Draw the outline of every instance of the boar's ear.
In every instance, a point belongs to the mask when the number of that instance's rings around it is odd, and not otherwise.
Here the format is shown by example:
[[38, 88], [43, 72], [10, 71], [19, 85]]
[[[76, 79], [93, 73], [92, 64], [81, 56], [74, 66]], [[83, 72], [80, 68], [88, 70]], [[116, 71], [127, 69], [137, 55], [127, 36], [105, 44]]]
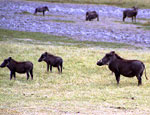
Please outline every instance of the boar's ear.
[[13, 58], [9, 57], [8, 60], [11, 60]]
[[138, 10], [138, 7], [135, 6], [131, 7], [135, 10]]
[[10, 57], [6, 60], [10, 61], [12, 58]]
[[45, 56], [46, 55], [49, 53], [45, 52]]
[[115, 51], [111, 51], [109, 54], [112, 56], [115, 55]]
[[110, 54], [115, 54], [115, 51], [111, 51]]

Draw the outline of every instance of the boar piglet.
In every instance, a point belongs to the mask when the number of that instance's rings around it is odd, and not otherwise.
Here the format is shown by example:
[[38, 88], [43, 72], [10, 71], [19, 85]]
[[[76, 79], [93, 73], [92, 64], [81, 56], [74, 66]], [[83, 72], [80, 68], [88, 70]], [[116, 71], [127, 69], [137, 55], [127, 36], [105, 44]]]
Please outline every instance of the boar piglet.
[[50, 68], [51, 73], [52, 71], [52, 67], [57, 67], [59, 73], [62, 73], [63, 61], [63, 59], [61, 57], [55, 56], [47, 52], [46, 52], [42, 54], [38, 61], [38, 62], [45, 61], [47, 64], [47, 73], [49, 70], [49, 66]]
[[10, 80], [11, 80], [13, 76], [15, 80], [16, 78], [16, 73], [15, 75], [16, 72], [21, 74], [26, 73], [27, 75], [27, 81], [29, 78], [29, 72], [31, 76], [32, 81], [33, 79], [33, 63], [29, 61], [19, 62], [16, 61], [10, 57], [6, 59], [5, 59], [1, 65], [0, 66], [2, 68], [7, 67], [10, 71]]

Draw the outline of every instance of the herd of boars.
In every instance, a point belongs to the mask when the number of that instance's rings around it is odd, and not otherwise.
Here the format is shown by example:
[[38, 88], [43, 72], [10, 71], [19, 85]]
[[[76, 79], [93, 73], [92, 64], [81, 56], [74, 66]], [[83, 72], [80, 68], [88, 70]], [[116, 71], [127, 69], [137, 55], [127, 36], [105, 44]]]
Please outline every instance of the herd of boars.
[[[16, 72], [22, 74], [26, 73], [27, 75], [27, 81], [29, 78], [29, 76], [31, 76], [32, 81], [33, 79], [33, 63], [29, 61], [27, 61], [19, 62], [13, 59], [11, 58], [13, 57], [7, 57], [9, 58], [5, 59], [4, 60], [0, 66], [2, 68], [7, 67], [10, 71], [10, 80], [11, 80], [13, 76], [15, 80], [16, 78], [16, 74], [15, 74]], [[52, 67], [56, 67], [58, 68], [58, 72], [61, 73], [62, 73], [63, 63], [63, 59], [61, 57], [55, 56], [47, 52], [46, 52], [42, 54], [38, 60], [38, 62], [45, 61], [47, 64], [47, 71], [49, 71], [49, 66], [50, 68], [51, 73], [52, 71]], [[28, 74], [30, 73], [30, 75]]]
[[[132, 23], [134, 20], [136, 23], [136, 17], [138, 13], [138, 8], [134, 6], [133, 5], [132, 9], [127, 9], [123, 11], [123, 21], [125, 21], [125, 18], [128, 17], [132, 19]], [[86, 21], [89, 21], [87, 20], [91, 21], [92, 21], [92, 20], [97, 18], [97, 21], [99, 21], [99, 16], [97, 12], [95, 11], [90, 11], [86, 12]]]
[[[136, 76], [138, 81], [138, 86], [142, 84], [142, 76], [145, 69], [145, 76], [148, 81], [148, 79], [146, 75], [146, 70], [145, 66], [143, 62], [138, 60], [128, 60], [121, 57], [116, 53], [114, 52], [116, 51], [112, 51], [108, 53], [102, 58], [102, 59], [97, 62], [98, 67], [99, 66], [108, 65], [109, 69], [114, 73], [116, 78], [117, 84], [119, 84], [120, 79], [120, 75], [122, 75], [126, 77], [132, 77]], [[15, 80], [16, 76], [15, 73], [26, 73], [27, 75], [27, 81], [29, 78], [30, 75], [31, 76], [32, 81], [33, 79], [33, 63], [29, 61], [20, 62], [16, 61], [10, 57], [6, 58], [8, 59], [4, 59], [4, 60], [0, 66], [2, 68], [7, 67], [10, 71], [10, 80], [11, 80], [13, 76]], [[52, 67], [57, 67], [59, 73], [62, 73], [63, 64], [63, 60], [61, 57], [57, 56], [54, 55], [47, 52], [46, 52], [42, 54], [41, 53], [40, 59], [39, 57], [38, 62], [45, 61], [47, 64], [47, 72], [48, 72], [50, 68], [51, 73], [52, 71]], [[29, 75], [29, 72], [31, 74]]]
[[[138, 13], [138, 8], [134, 6], [133, 5], [132, 9], [127, 9], [123, 11], [123, 20], [124, 22], [126, 17], [132, 18], [132, 23], [134, 19], [136, 23], [136, 17]], [[92, 21], [92, 20], [97, 18], [97, 21], [99, 21], [99, 16], [97, 12], [95, 11], [88, 11], [86, 12], [86, 16], [85, 20], [88, 21]], [[39, 7], [35, 9], [34, 14], [35, 16], [37, 13], [38, 12], [42, 12], [43, 14], [43, 16], [45, 16], [45, 12], [50, 10], [47, 8], [49, 7], [45, 6], [43, 7]]]
[[[124, 59], [118, 55], [115, 51], [110, 51], [112, 52], [108, 53], [99, 61], [97, 63], [98, 66], [107, 65], [108, 65], [109, 69], [114, 73], [116, 78], [117, 84], [119, 84], [120, 79], [120, 75], [122, 75], [126, 77], [132, 77], [136, 76], [138, 81], [138, 85], [141, 85], [142, 83], [142, 76], [145, 69], [145, 75], [146, 79], [148, 79], [146, 75], [146, 69], [144, 63], [138, 60], [130, 60]], [[27, 81], [31, 75], [31, 79], [33, 80], [33, 63], [29, 61], [20, 62], [16, 61], [11, 57], [6, 58], [8, 59], [4, 59], [3, 63], [0, 66], [2, 68], [7, 67], [10, 71], [10, 80], [11, 80], [13, 76], [15, 80], [16, 78], [16, 72], [19, 73], [26, 73], [27, 75]], [[45, 61], [47, 65], [47, 72], [50, 70], [52, 73], [52, 67], [56, 67], [57, 68], [59, 73], [62, 73], [63, 65], [63, 59], [60, 57], [54, 55], [47, 52], [46, 52], [42, 54], [38, 60], [38, 62]], [[136, 16], [138, 12], [138, 8], [134, 7], [133, 6], [133, 10], [129, 9], [123, 11], [123, 20], [124, 22], [126, 17], [132, 18], [132, 23], [134, 18], [135, 22], [136, 20]], [[87, 12], [86, 13], [86, 21], [91, 21], [96, 18], [97, 18], [97, 21], [99, 21], [99, 16], [97, 12], [95, 11], [89, 11]], [[37, 14], [37, 12], [43, 12], [43, 16], [45, 16], [45, 11], [49, 11], [48, 7], [46, 6], [42, 7], [36, 8], [34, 14]]]

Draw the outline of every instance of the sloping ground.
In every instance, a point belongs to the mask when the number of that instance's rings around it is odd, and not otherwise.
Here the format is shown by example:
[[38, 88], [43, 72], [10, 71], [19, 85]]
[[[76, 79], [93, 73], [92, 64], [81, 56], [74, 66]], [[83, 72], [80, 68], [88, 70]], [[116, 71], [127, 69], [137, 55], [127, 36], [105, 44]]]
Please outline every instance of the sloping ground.
[[[44, 37], [47, 44], [47, 37], [42, 36], [40, 40], [40, 34], [38, 33], [39, 37], [33, 35], [32, 37], [39, 40], [38, 45], [33, 43], [30, 37], [33, 33], [26, 37], [26, 33], [20, 33], [24, 35], [16, 34], [13, 39], [11, 39], [16, 32], [10, 32], [6, 31], [4, 35], [1, 35], [0, 50], [1, 54], [0, 61], [1, 63], [5, 57], [11, 56], [18, 60], [31, 60], [34, 64], [34, 81], [26, 81], [26, 75], [17, 74], [17, 78], [16, 81], [9, 81], [9, 70], [5, 68], [0, 70], [0, 115], [43, 115], [55, 114], [60, 115], [65, 114], [72, 115], [77, 114], [82, 115], [86, 114], [105, 115], [150, 115], [150, 98], [149, 81], [146, 81], [143, 75], [143, 86], [139, 87], [137, 85], [137, 79], [133, 78], [129, 79], [121, 76], [121, 81], [119, 86], [116, 85], [114, 75], [110, 75], [110, 71], [108, 71], [107, 67], [102, 67], [102, 69], [96, 65], [96, 61], [104, 56], [106, 52], [114, 49], [92, 48], [80, 48], [72, 46], [55, 46], [53, 43], [44, 45], [39, 41]], [[50, 33], [50, 34], [67, 36], [79, 40], [103, 41], [133, 43], [137, 42], [141, 44], [146, 44], [144, 40], [149, 36], [149, 32], [141, 29], [137, 29], [135, 25], [129, 25], [116, 22], [117, 21], [121, 21], [121, 9], [116, 7], [99, 6], [91, 5], [54, 4], [27, 2], [6, 2], [2, 1], [0, 5], [0, 27], [9, 29], [27, 31]], [[37, 63], [38, 58], [43, 51], [48, 51], [63, 57], [64, 61], [63, 75], [58, 74], [56, 69], [54, 69], [53, 73], [45, 73], [46, 67], [45, 63]], [[147, 68], [148, 76], [150, 71], [149, 62], [149, 50], [136, 50], [115, 49], [117, 53], [118, 53], [125, 58], [132, 59], [139, 59], [143, 61]], [[100, 16], [100, 22], [95, 21], [91, 22], [85, 22], [85, 13], [90, 7], [91, 11], [93, 7], [97, 9], [100, 7], [108, 9]], [[34, 16], [33, 14], [35, 7], [43, 5], [48, 5], [52, 11], [46, 13], [45, 18], [40, 14]], [[119, 12], [118, 16], [113, 14], [116, 10]], [[121, 39], [121, 36], [125, 36], [129, 39]], [[53, 36], [52, 42], [56, 38], [60, 38], [57, 36]], [[109, 8], [114, 8], [109, 15]], [[146, 18], [146, 13], [140, 16]], [[22, 39], [21, 43], [16, 40]], [[150, 10], [143, 10], [143, 12], [147, 12]], [[144, 39], [142, 42], [140, 38]], [[139, 37], [139, 41], [135, 41], [138, 39]], [[7, 41], [4, 39], [10, 39]]]
[[[0, 115], [37, 115], [35, 114], [44, 115], [54, 114], [59, 115], [65, 114], [72, 115], [77, 114], [82, 115], [86, 114], [104, 115], [102, 114], [113, 115], [138, 115], [136, 114], [149, 115], [150, 113], [150, 94], [150, 90], [149, 89], [150, 85], [149, 80], [146, 80], [143, 74], [142, 81], [143, 85], [139, 87], [137, 85], [137, 81], [136, 77], [130, 79], [122, 76], [121, 77], [120, 83], [117, 87], [115, 76], [109, 71], [107, 66], [100, 67], [96, 65], [97, 60], [101, 59], [106, 53], [115, 50], [118, 54], [124, 58], [129, 59], [137, 59], [143, 61], [146, 67], [147, 75], [149, 77], [150, 68], [149, 59], [150, 55], [149, 50], [134, 49], [130, 49], [127, 45], [126, 48], [120, 47], [114, 49], [111, 47], [107, 48], [96, 47], [93, 45], [88, 47], [82, 44], [74, 45], [69, 45], [65, 44], [69, 41], [62, 37], [55, 36], [38, 33], [22, 32], [4, 30], [0, 30], [0, 53], [1, 51], [0, 64], [5, 59], [10, 56], [18, 61], [25, 61], [29, 60], [33, 62], [34, 66], [34, 80], [26, 80], [26, 74], [16, 74], [16, 80], [9, 80], [9, 70], [6, 68], [0, 68]], [[64, 61], [64, 66], [62, 74], [58, 74], [57, 68], [53, 68], [53, 72], [46, 72], [46, 64], [43, 62], [39, 63], [38, 59], [43, 52], [47, 51], [51, 53], [62, 57]], [[63, 40], [65, 45], [61, 45], [57, 42], [63, 42]], [[70, 42], [73, 44], [75, 42]], [[49, 42], [48, 37], [50, 40]]]
[[[96, 41], [119, 42], [124, 42], [126, 43], [138, 45], [138, 44], [142, 45], [149, 46], [150, 40], [150, 32], [146, 30], [137, 28], [137, 26], [136, 25], [121, 23], [122, 21], [122, 12], [124, 8], [115, 7], [102, 5], [90, 5], [64, 4], [50, 3], [34, 2], [16, 1], [2, 0], [0, 6], [0, 28], [2, 28], [22, 31], [41, 32], [48, 33], [56, 35], [60, 35], [70, 37], [74, 39], [81, 40]], [[85, 19], [85, 15], [86, 11], [92, 11], [90, 10], [94, 10], [98, 12], [100, 17], [100, 21], [98, 22], [95, 20], [91, 22], [86, 22]], [[49, 7], [50, 12], [46, 12], [46, 16], [44, 17], [43, 18], [42, 14], [38, 13], [37, 16], [33, 15], [35, 8], [41, 6], [45, 6], [45, 5]], [[138, 18], [142, 18], [144, 20], [138, 20], [138, 22], [144, 21], [150, 17], [150, 10], [148, 9], [140, 9], [138, 14]], [[131, 19], [127, 19], [128, 22], [131, 22]]]

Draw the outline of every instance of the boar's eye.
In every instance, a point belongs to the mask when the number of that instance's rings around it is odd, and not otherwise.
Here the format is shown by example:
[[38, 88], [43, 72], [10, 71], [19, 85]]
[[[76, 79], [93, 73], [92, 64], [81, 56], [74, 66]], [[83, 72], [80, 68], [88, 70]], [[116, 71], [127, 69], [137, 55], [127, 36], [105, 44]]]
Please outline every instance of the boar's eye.
[[44, 55], [40, 56], [43, 58], [44, 58]]
[[8, 60], [5, 59], [4, 62], [7, 63], [8, 63]]
[[6, 65], [10, 63], [9, 62], [6, 58], [3, 63]]
[[106, 54], [107, 59], [108, 58], [111, 58], [113, 56], [110, 54]]
[[106, 57], [110, 57], [110, 54], [106, 54]]

